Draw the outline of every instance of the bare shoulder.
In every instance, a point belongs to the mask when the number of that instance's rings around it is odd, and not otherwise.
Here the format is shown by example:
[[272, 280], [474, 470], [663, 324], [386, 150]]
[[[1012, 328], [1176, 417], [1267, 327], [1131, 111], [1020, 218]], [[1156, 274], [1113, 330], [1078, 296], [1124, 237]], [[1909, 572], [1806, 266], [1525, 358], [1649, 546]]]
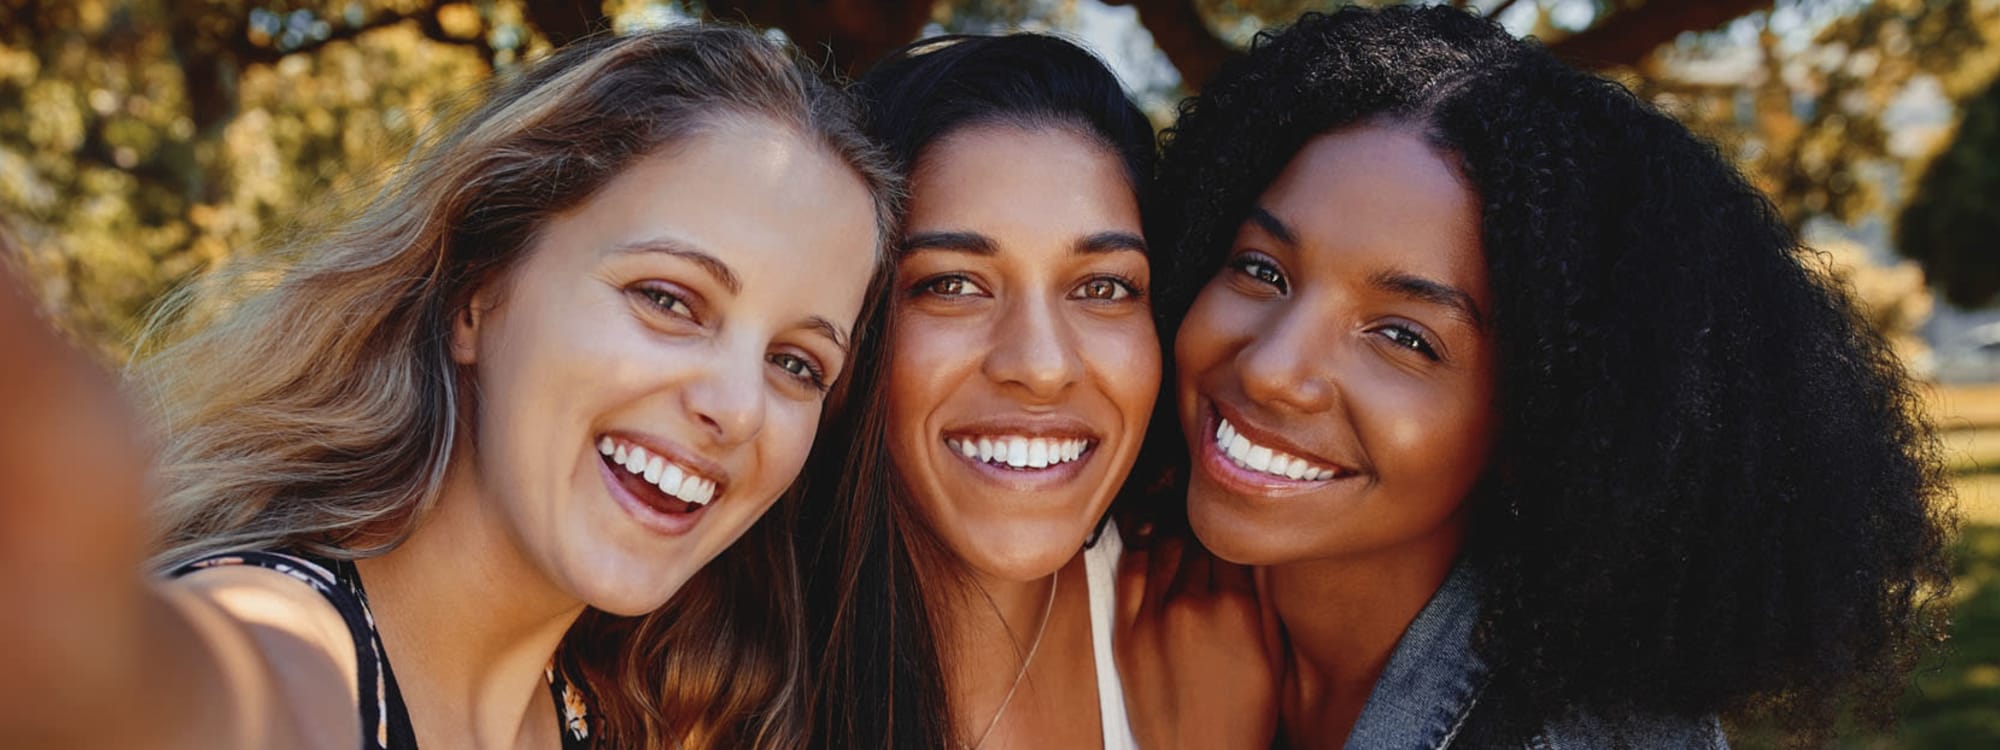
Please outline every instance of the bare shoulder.
[[306, 582], [275, 570], [243, 565], [227, 565], [203, 569], [163, 583], [161, 592], [189, 621], [212, 652], [239, 717], [248, 722], [291, 727], [303, 747], [352, 749], [360, 743], [355, 637], [334, 605]]

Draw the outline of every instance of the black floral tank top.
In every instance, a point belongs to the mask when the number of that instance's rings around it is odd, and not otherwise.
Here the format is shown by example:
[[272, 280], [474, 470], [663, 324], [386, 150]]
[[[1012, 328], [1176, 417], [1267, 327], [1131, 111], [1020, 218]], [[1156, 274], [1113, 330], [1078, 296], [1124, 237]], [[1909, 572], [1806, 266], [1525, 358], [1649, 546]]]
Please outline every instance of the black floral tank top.
[[[352, 562], [274, 552], [257, 551], [216, 554], [189, 562], [171, 571], [169, 577], [180, 577], [202, 569], [227, 565], [248, 565], [280, 572], [311, 587], [335, 607], [354, 639], [357, 661], [362, 750], [414, 750], [417, 746], [408, 714], [382, 646], [358, 574]], [[563, 725], [562, 740], [563, 750], [582, 750], [594, 747], [588, 706], [593, 702], [584, 682], [571, 680], [560, 652], [544, 672]]]

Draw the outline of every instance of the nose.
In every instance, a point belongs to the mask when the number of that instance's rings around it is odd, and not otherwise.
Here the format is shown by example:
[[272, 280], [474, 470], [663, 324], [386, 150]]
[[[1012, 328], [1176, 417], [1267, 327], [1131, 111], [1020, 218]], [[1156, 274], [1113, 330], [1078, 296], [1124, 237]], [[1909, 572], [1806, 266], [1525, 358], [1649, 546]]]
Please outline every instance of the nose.
[[756, 436], [764, 425], [767, 394], [764, 381], [764, 353], [761, 347], [736, 346], [715, 352], [708, 367], [702, 368], [698, 375], [685, 383], [682, 391], [684, 407], [709, 439], [724, 446], [741, 444]]
[[1339, 395], [1333, 380], [1330, 353], [1339, 337], [1311, 316], [1294, 309], [1278, 316], [1260, 333], [1254, 334], [1238, 353], [1236, 363], [1241, 383], [1247, 397], [1262, 405], [1285, 408], [1298, 413], [1317, 413], [1333, 408]]
[[1032, 298], [1017, 301], [997, 320], [991, 337], [992, 347], [983, 364], [983, 373], [994, 382], [1016, 387], [1034, 400], [1045, 402], [1059, 397], [1068, 386], [1079, 379], [1083, 368], [1071, 335], [1055, 300]]

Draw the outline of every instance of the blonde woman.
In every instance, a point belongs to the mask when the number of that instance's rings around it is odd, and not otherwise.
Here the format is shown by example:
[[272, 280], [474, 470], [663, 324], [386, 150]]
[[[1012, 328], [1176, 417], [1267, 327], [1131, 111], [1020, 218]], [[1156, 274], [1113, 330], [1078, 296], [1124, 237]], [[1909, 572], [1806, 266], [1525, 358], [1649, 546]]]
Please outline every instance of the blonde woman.
[[497, 87], [490, 101], [408, 166], [364, 214], [292, 257], [281, 273], [241, 272], [207, 320], [135, 368], [135, 389], [162, 429], [153, 563], [172, 578], [140, 580], [142, 452], [110, 399], [28, 315], [19, 294], [0, 299], [0, 338], [33, 366], [7, 369], [0, 408], [12, 421], [0, 443], [0, 593], [13, 613], [0, 628], [0, 663], [15, 691], [0, 709], [0, 745], [82, 747], [494, 748], [796, 745], [796, 591], [778, 517], [758, 523], [797, 475], [856, 341], [849, 340], [881, 272], [892, 184], [840, 98], [753, 31], [686, 26], [570, 47]]

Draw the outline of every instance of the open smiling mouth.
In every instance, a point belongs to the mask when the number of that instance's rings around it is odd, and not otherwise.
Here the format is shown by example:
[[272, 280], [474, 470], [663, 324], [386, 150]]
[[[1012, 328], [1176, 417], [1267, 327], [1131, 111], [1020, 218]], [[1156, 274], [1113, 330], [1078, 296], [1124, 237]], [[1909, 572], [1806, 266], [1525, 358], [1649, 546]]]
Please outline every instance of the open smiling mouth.
[[596, 446], [605, 464], [621, 487], [651, 509], [661, 513], [679, 515], [692, 514], [707, 506], [716, 496], [718, 484], [715, 480], [698, 475], [691, 469], [668, 460], [641, 447], [603, 435]]
[[1260, 485], [1306, 485], [1358, 476], [1355, 470], [1302, 457], [1257, 442], [1239, 431], [1237, 426], [1217, 413], [1211, 412], [1213, 423], [1207, 446], [1212, 468], [1223, 470], [1238, 480]]
[[1079, 464], [1094, 452], [1097, 441], [1085, 438], [1049, 438], [1012, 435], [975, 436], [947, 436], [944, 441], [948, 448], [970, 462], [1005, 471], [1037, 472]]

